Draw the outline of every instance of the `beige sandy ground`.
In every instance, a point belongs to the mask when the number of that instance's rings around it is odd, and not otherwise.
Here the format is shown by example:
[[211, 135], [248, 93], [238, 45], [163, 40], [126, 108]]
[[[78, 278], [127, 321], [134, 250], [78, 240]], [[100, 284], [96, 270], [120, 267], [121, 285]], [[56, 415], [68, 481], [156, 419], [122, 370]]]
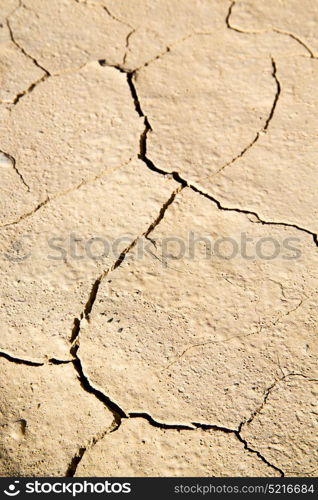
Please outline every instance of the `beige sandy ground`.
[[318, 7], [315, 0], [88, 0], [2, 0], [0, 6], [0, 219], [1, 325], [0, 348], [0, 475], [106, 476], [317, 476], [318, 469], [317, 269]]

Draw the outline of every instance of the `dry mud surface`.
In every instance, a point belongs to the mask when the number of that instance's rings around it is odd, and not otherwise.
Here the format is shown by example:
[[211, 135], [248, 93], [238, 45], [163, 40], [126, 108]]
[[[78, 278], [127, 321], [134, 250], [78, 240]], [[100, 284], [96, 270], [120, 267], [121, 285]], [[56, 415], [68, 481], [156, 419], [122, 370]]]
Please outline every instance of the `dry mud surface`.
[[65, 476], [316, 476], [318, 471], [317, 266], [317, 215], [318, 9], [315, 0], [237, 0], [2, 0], [0, 7], [0, 270], [1, 276], [0, 397], [0, 475]]

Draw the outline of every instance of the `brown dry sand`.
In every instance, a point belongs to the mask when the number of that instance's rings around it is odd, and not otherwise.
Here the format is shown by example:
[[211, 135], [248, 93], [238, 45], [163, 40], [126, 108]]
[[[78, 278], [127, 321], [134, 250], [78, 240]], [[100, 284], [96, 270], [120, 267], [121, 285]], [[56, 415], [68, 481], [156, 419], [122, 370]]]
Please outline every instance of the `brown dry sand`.
[[0, 268], [1, 278], [0, 393], [0, 476], [316, 476], [318, 471], [317, 214], [318, 11], [314, 1], [260, 0], [2, 0], [0, 7]]

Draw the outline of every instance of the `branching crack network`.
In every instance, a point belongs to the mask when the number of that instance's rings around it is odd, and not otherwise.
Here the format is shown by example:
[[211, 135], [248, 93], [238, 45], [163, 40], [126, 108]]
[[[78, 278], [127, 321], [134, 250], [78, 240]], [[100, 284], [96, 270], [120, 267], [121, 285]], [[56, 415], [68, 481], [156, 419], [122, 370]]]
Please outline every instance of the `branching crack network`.
[[[144, 120], [144, 129], [140, 137], [138, 158], [152, 171], [165, 176], [169, 175], [179, 184], [161, 208], [157, 217], [148, 227], [144, 233], [134, 239], [119, 256], [112, 267], [100, 274], [93, 284], [84, 308], [79, 318], [74, 318], [74, 326], [70, 340], [71, 346], [70, 351], [71, 359], [65, 360], [50, 358], [47, 363], [18, 358], [4, 351], [0, 352], [0, 356], [8, 361], [33, 367], [40, 367], [46, 364], [60, 365], [66, 363], [72, 363], [75, 369], [82, 388], [95, 397], [115, 416], [111, 427], [101, 432], [77, 450], [69, 464], [66, 472], [66, 476], [74, 476], [80, 463], [84, 456], [86, 451], [91, 448], [108, 433], [116, 431], [120, 426], [123, 419], [132, 418], [143, 418], [151, 425], [158, 428], [190, 431], [194, 431], [199, 428], [206, 431], [211, 430], [228, 434], [234, 434], [243, 446], [245, 450], [256, 455], [261, 461], [281, 476], [285, 473], [276, 465], [271, 463], [259, 452], [253, 449], [241, 435], [241, 431], [244, 425], [249, 425], [265, 406], [271, 393], [279, 382], [283, 381], [288, 377], [301, 374], [290, 373], [277, 380], [265, 391], [264, 398], [261, 404], [252, 414], [248, 420], [241, 423], [237, 429], [194, 422], [188, 425], [176, 424], [166, 424], [162, 422], [157, 422], [150, 414], [143, 412], [125, 412], [119, 405], [103, 392], [92, 384], [84, 370], [83, 363], [79, 355], [81, 327], [82, 321], [90, 322], [90, 317], [102, 282], [109, 273], [117, 269], [124, 261], [127, 255], [137, 243], [140, 238], [147, 238], [163, 219], [167, 211], [180, 192], [186, 187], [207, 198], [223, 211], [232, 211], [254, 216], [259, 223], [263, 224], [290, 227], [308, 234], [312, 236], [314, 243], [318, 246], [317, 235], [310, 231], [297, 225], [282, 222], [264, 221], [253, 211], [236, 208], [226, 207], [199, 186], [183, 177], [177, 172], [166, 172], [155, 165], [149, 157], [147, 151], [147, 142], [148, 134], [152, 132], [152, 127], [147, 116], [143, 111], [138, 95], [135, 83], [135, 75], [138, 70], [130, 71], [126, 70], [120, 65], [109, 65], [106, 60], [99, 60], [100, 65], [114, 67], [122, 73], [126, 74], [127, 81], [136, 111]], [[26, 90], [15, 97], [14, 104], [17, 104], [24, 95], [31, 92], [38, 84], [52, 75], [16, 41], [8, 16], [7, 23], [11, 39], [15, 46], [39, 68], [43, 71], [44, 75]], [[273, 117], [281, 90], [280, 82], [277, 77], [277, 68], [274, 59], [272, 59], [272, 74], [276, 84], [276, 91], [271, 110], [261, 132], [266, 132]], [[230, 24], [230, 18], [235, 2], [231, 3], [226, 19], [226, 23], [229, 29], [242, 32]], [[34, 213], [50, 201], [49, 197], [32, 211], [18, 219], [15, 224]], [[253, 141], [235, 158], [231, 162], [244, 155], [247, 150], [255, 144], [260, 135], [258, 131]], [[124, 23], [132, 29], [126, 39], [126, 51], [123, 61], [125, 63], [130, 38], [135, 31], [132, 26]], [[24, 184], [28, 186], [16, 167], [16, 163], [13, 157], [7, 155], [12, 162], [14, 168]], [[107, 7], [103, 7], [107, 13], [118, 22], [123, 22], [112, 15]], [[294, 38], [312, 53], [305, 44], [292, 34], [287, 34]], [[82, 181], [75, 189], [79, 188], [83, 183]], [[21, 1], [18, 9], [23, 5]], [[167, 48], [166, 53], [171, 49]]]

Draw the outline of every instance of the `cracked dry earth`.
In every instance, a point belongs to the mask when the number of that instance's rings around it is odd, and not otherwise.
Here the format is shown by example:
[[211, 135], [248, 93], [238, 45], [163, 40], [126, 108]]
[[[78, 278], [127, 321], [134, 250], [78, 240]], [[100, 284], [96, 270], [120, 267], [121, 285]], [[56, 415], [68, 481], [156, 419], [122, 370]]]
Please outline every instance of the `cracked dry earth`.
[[[52, 476], [316, 476], [318, 469], [317, 265], [317, 219], [318, 5], [316, 0], [237, 0], [0, 0], [0, 119], [1, 218], [0, 461], [0, 475]], [[207, 259], [208, 238], [240, 241], [242, 234], [266, 244], [261, 255], [248, 256], [242, 251], [231, 257], [216, 252]], [[107, 238], [115, 250], [98, 258], [70, 255], [67, 244], [72, 233], [81, 238], [80, 249], [91, 238]], [[196, 236], [196, 251], [181, 259], [177, 242], [187, 242], [190, 233]], [[54, 258], [47, 242], [53, 236], [63, 249], [62, 258]], [[272, 239], [283, 251], [273, 258]]]

